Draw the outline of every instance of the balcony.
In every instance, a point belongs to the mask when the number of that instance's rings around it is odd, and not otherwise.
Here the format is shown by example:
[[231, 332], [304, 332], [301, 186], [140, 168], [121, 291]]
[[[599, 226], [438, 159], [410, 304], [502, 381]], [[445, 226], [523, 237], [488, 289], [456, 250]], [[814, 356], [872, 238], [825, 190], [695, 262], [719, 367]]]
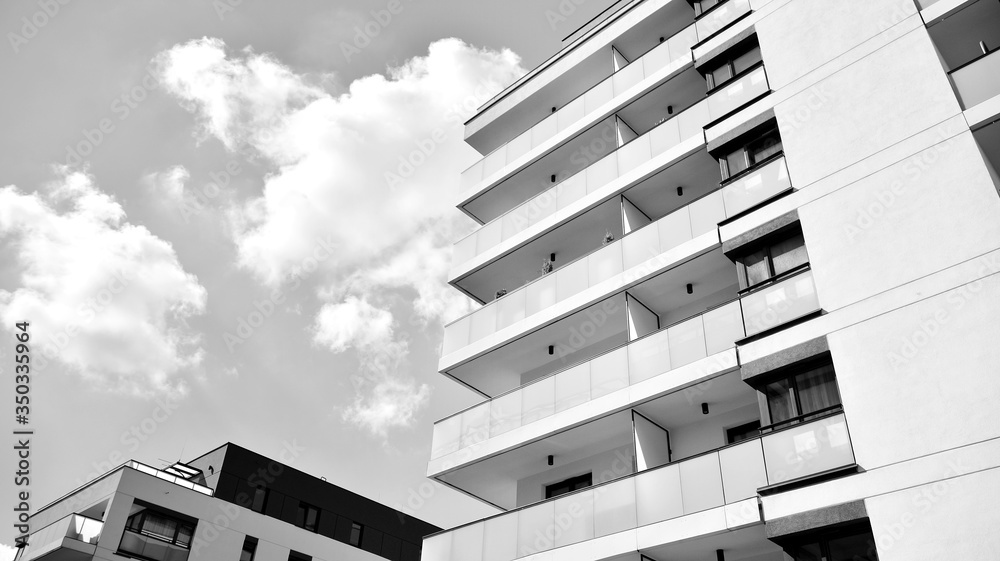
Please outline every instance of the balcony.
[[638, 550], [667, 552], [679, 526], [663, 523], [678, 518], [685, 539], [711, 535], [759, 523], [757, 490], [855, 465], [847, 424], [841, 412], [827, 417], [785, 428], [768, 434], [623, 477], [430, 536], [424, 540], [423, 558], [429, 561], [509, 561], [580, 543], [585, 549], [570, 552], [580, 559], [604, 559]]
[[83, 561], [92, 559], [96, 551], [96, 545], [101, 535], [103, 525], [102, 521], [77, 514], [72, 514], [31, 534], [26, 547], [20, 550], [16, 559], [20, 561], [31, 561], [44, 557], [46, 561]]
[[746, 330], [748, 337], [760, 334], [773, 328], [804, 317], [821, 309], [815, 287], [813, 275], [807, 264], [791, 270], [759, 286], [741, 292], [741, 302]]
[[723, 183], [722, 192], [727, 218], [731, 218], [747, 211], [767, 201], [792, 190], [785, 159], [782, 155], [777, 155], [759, 165], [752, 167]]
[[435, 423], [432, 444], [432, 459], [444, 456], [588, 403], [657, 376], [665, 375], [679, 368], [734, 347], [734, 342], [745, 336], [739, 304], [734, 301], [661, 329], [594, 358], [533, 382]]
[[856, 465], [845, 416], [838, 406], [817, 420], [815, 412], [807, 417], [814, 419], [803, 423], [801, 418], [792, 419], [783, 423], [780, 428], [762, 429], [765, 433], [761, 439], [769, 487], [777, 486], [831, 472]]
[[189, 554], [189, 548], [178, 544], [169, 542], [156, 536], [138, 533], [125, 529], [117, 552], [143, 559], [158, 561], [187, 561]]
[[705, 41], [734, 23], [738, 20], [751, 12], [750, 0], [729, 0], [717, 4], [697, 17], [695, 24], [699, 42]]
[[[759, 64], [701, 101], [665, 121], [611, 153], [494, 219], [455, 244], [451, 278], [455, 278], [482, 264], [480, 256], [497, 254], [503, 245], [523, 244], [540, 231], [539, 225], [568, 220], [610, 196], [625, 189], [685, 155], [676, 152], [675, 148], [695, 142], [704, 145], [703, 127], [767, 93], [769, 88], [764, 67]], [[660, 164], [654, 167], [648, 164], [654, 161]]]
[[[511, 561], [543, 552], [629, 531], [638, 534], [645, 529], [654, 530], [658, 523], [717, 509], [722, 526], [694, 518], [690, 521], [706, 534], [727, 529], [725, 507], [751, 499], [753, 504], [745, 508], [738, 525], [760, 521], [756, 505], [757, 488], [767, 484], [761, 441], [754, 439], [675, 463], [665, 465], [503, 514], [425, 538], [422, 558], [431, 561]], [[607, 551], [596, 543], [587, 545], [599, 548], [605, 555], [587, 556], [583, 551], [580, 559], [600, 559], [633, 551], [637, 540], [632, 538], [631, 549]]]
[[551, 273], [541, 277], [521, 288], [509, 293], [445, 327], [443, 354], [446, 356], [525, 320], [575, 296], [607, 283], [608, 290], [600, 291], [603, 295], [624, 284], [623, 275], [654, 257], [664, 255], [705, 234], [717, 231], [718, 222], [726, 217], [721, 193], [716, 192], [685, 207]]
[[[462, 197], [478, 192], [510, 172], [510, 167], [523, 157], [568, 130], [579, 128], [580, 124], [602, 119], [638, 92], [651, 87], [655, 82], [665, 79], [671, 72], [664, 73], [663, 69], [675, 69], [691, 61], [690, 47], [697, 41], [695, 29], [692, 25], [679, 32], [588, 90], [510, 141], [504, 144], [462, 172], [459, 190]], [[648, 80], [644, 88], [637, 90], [633, 89]]]
[[996, 51], [983, 55], [952, 71], [950, 77], [961, 105], [963, 109], [970, 109], [988, 100], [1000, 95], [1000, 51]]

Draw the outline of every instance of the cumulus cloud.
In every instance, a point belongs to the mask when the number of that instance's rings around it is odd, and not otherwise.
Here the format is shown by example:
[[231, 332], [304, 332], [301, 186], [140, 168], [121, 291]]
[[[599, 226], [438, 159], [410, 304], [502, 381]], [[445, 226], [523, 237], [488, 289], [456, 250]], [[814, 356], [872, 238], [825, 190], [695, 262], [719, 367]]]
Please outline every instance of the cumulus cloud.
[[143, 177], [143, 182], [152, 194], [171, 204], [179, 204], [185, 199], [185, 185], [191, 176], [184, 166], [177, 165], [160, 172], [149, 173]]
[[[334, 352], [356, 351], [365, 374], [358, 400], [344, 418], [381, 435], [394, 414], [408, 421], [426, 399], [426, 390], [406, 370], [407, 328], [459, 315], [468, 309], [469, 301], [444, 285], [453, 238], [471, 229], [472, 223], [454, 210], [459, 173], [478, 158], [463, 142], [463, 123], [468, 114], [524, 72], [515, 53], [474, 48], [454, 38], [431, 43], [427, 53], [379, 74], [356, 79], [344, 92], [330, 92], [322, 85], [338, 82], [329, 76], [299, 75], [270, 56], [247, 49], [228, 55], [223, 41], [205, 38], [172, 47], [156, 58], [165, 88], [197, 117], [199, 138], [214, 137], [231, 150], [250, 154], [272, 165], [261, 194], [231, 208], [230, 217], [240, 265], [274, 287], [302, 269], [321, 240], [333, 247], [335, 256], [321, 263], [316, 277], [326, 302], [314, 321], [314, 341]], [[411, 313], [404, 321], [396, 317], [401, 297]], [[373, 339], [384, 342], [377, 357], [371, 353]]]
[[11, 561], [15, 558], [17, 550], [15, 547], [9, 546], [4, 544], [0, 544], [0, 561]]
[[24, 193], [14, 186], [0, 188], [0, 246], [18, 266], [19, 286], [12, 291], [0, 290], [0, 316], [8, 327], [17, 321], [30, 321], [36, 348], [35, 363], [38, 370], [54, 360], [61, 362], [99, 388], [141, 395], [169, 392], [183, 393], [187, 386], [178, 373], [200, 363], [203, 354], [196, 335], [187, 327], [186, 319], [204, 312], [207, 293], [194, 276], [184, 271], [171, 245], [150, 233], [146, 228], [128, 223], [122, 205], [96, 187], [88, 175], [78, 172], [67, 174], [35, 193]]

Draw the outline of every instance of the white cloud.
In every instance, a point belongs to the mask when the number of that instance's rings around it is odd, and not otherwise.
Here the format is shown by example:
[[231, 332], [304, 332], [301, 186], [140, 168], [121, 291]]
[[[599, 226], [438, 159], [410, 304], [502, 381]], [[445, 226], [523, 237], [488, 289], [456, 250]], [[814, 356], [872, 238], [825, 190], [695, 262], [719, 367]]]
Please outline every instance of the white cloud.
[[12, 186], [0, 188], [0, 241], [18, 265], [19, 285], [14, 291], [0, 290], [0, 316], [8, 327], [16, 321], [30, 321], [36, 348], [36, 370], [54, 359], [63, 363], [99, 388], [141, 395], [163, 392], [185, 392], [186, 385], [177, 373], [201, 362], [202, 354], [197, 338], [186, 325], [186, 319], [204, 312], [207, 293], [194, 276], [185, 272], [170, 244], [151, 234], [146, 228], [128, 223], [122, 205], [97, 188], [89, 176], [78, 172], [63, 176], [39, 192], [27, 194]]
[[161, 172], [155, 172], [147, 174], [143, 178], [143, 182], [153, 195], [171, 204], [179, 204], [183, 202], [185, 195], [185, 185], [191, 176], [184, 166], [177, 165], [169, 168]]
[[15, 547], [9, 546], [4, 544], [0, 544], [0, 561], [11, 561], [15, 558], [17, 550]]
[[[471, 222], [454, 210], [460, 172], [478, 157], [463, 141], [463, 122], [470, 112], [524, 72], [514, 52], [476, 49], [454, 38], [431, 43], [427, 55], [416, 57], [382, 75], [372, 75], [356, 80], [342, 93], [329, 93], [322, 85], [337, 82], [329, 76], [298, 75], [273, 58], [246, 50], [228, 57], [222, 40], [207, 38], [176, 46], [158, 55], [157, 62], [168, 91], [197, 116], [200, 136], [212, 135], [230, 149], [252, 154], [274, 166], [261, 195], [231, 209], [230, 216], [241, 265], [267, 284], [278, 285], [306, 263], [318, 240], [331, 240], [335, 256], [322, 263], [316, 279], [327, 302], [316, 318], [314, 340], [335, 352], [358, 351], [363, 373], [374, 362], [372, 340], [392, 352], [375, 377], [368, 373], [348, 419], [379, 435], [390, 425], [406, 425], [426, 399], [426, 391], [405, 369], [410, 327], [461, 314], [469, 308], [468, 300], [445, 285], [453, 237], [471, 229]], [[401, 322], [392, 314], [401, 299], [409, 299], [410, 321]]]

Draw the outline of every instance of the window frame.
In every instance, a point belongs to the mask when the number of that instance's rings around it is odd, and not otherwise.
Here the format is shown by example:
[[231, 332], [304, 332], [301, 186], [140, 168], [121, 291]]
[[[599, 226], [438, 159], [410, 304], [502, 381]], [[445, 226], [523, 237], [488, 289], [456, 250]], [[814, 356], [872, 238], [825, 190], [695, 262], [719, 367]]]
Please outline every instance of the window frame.
[[[321, 510], [317, 507], [304, 501], [299, 501], [296, 516], [296, 526], [314, 533], [318, 533], [319, 523], [320, 522]], [[311, 512], [315, 512], [315, 518], [314, 523], [311, 527], [309, 524], [309, 515]], [[301, 516], [301, 525], [298, 523], [300, 514]]]
[[[243, 546], [241, 552], [240, 561], [254, 561], [259, 540], [257, 538], [247, 535], [246, 534]], [[243, 560], [243, 554], [247, 553], [251, 554], [250, 555], [249, 559]], [[250, 549], [248, 550], [248, 545]]]
[[[360, 548], [363, 540], [365, 527], [362, 523], [352, 521], [350, 537], [349, 535], [347, 544]], [[356, 543], [354, 537], [355, 535], [355, 529], [357, 529], [357, 540]]]
[[[760, 430], [762, 426], [760, 419], [748, 422], [725, 429], [727, 445], [735, 444], [747, 441], [760, 436]], [[756, 436], [748, 436], [738, 440], [734, 440], [733, 437], [737, 435], [750, 434], [752, 431], [756, 431]]]
[[[819, 356], [810, 358], [788, 367], [782, 368], [758, 381], [753, 382], [761, 403], [762, 424], [765, 417], [769, 424], [760, 426], [759, 430], [762, 435], [821, 418], [843, 411], [843, 402], [835, 367], [830, 353], [824, 353]], [[825, 368], [829, 368], [832, 376], [832, 383], [835, 390], [837, 403], [833, 405], [805, 413], [802, 412], [801, 393], [797, 379]], [[767, 391], [769, 385], [787, 380], [793, 397], [794, 415], [780, 421], [774, 421]]]
[[[759, 42], [751, 38], [747, 42], [737, 45], [715, 58], [704, 66], [702, 72], [706, 81], [706, 96], [709, 95], [751, 72], [764, 64]], [[758, 51], [759, 59], [742, 70], [737, 72], [735, 65], [736, 60], [754, 50]], [[724, 67], [729, 69], [729, 77], [716, 83], [714, 73]], [[724, 0], [715, 6], [722, 4], [729, 0]]]
[[[770, 234], [739, 249], [739, 253], [732, 258], [737, 266], [737, 274], [740, 287], [739, 295], [742, 296], [783, 279], [810, 268], [810, 262], [808, 248], [800, 224], [796, 223]], [[773, 250], [776, 245], [795, 237], [802, 237], [802, 243], [801, 248], [805, 250], [806, 261], [781, 272], [777, 273], [774, 264]], [[764, 251], [764, 260], [766, 264], [768, 276], [764, 279], [751, 284], [747, 266], [745, 261], [748, 257]]]
[[[195, 535], [197, 523], [156, 509], [142, 504], [137, 504], [144, 509], [127, 516], [124, 531], [139, 535], [182, 548], [190, 551], [191, 544]], [[150, 513], [159, 517], [162, 517], [175, 523], [173, 535], [169, 541], [160, 535], [144, 529], [145, 523]], [[178, 538], [183, 528], [190, 528], [188, 534], [191, 538], [186, 542], [179, 542]], [[133, 522], [138, 517], [138, 529], [133, 528]], [[119, 551], [121, 546], [119, 543]]]
[[[583, 474], [567, 478], [544, 486], [543, 493], [546, 500], [593, 486], [593, 472], [590, 471]], [[552, 490], [557, 490], [561, 486], [568, 487], [568, 490], [556, 494], [552, 494]], [[580, 487], [575, 487], [578, 483], [587, 482], [587, 484]]]
[[[253, 496], [251, 497], [250, 510], [261, 514], [265, 513], [270, 495], [270, 489], [265, 486], [255, 486]], [[260, 506], [260, 510], [257, 510], [254, 506], [259, 495], [262, 495]]]
[[[763, 126], [751, 132], [744, 136], [744, 141], [731, 144], [732, 147], [739, 146], [737, 150], [727, 149], [716, 158], [719, 163], [721, 180], [720, 185], [725, 185], [783, 156], [783, 142], [781, 138], [780, 130], [776, 122], [772, 122], [769, 126]], [[755, 143], [763, 140], [773, 134], [777, 136], [779, 148], [776, 152], [754, 162], [750, 162], [751, 146]], [[734, 173], [730, 170], [728, 157], [738, 151], [746, 167]]]

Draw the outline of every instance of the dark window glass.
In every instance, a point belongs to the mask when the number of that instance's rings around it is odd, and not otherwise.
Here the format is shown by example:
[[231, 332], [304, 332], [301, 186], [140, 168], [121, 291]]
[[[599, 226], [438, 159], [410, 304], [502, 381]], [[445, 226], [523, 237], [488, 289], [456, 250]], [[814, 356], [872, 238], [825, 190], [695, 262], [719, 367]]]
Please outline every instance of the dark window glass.
[[696, 0], [694, 4], [696, 16], [700, 15], [717, 4], [723, 0]]
[[294, 551], [290, 551], [288, 561], [312, 561], [311, 556], [300, 553]]
[[877, 555], [871, 535], [859, 534], [856, 535], [830, 539], [829, 541], [830, 561], [877, 561]]
[[734, 58], [732, 63], [734, 75], [745, 71], [756, 64], [762, 61], [761, 51], [759, 46], [755, 46], [755, 47], [741, 55]]
[[258, 541], [257, 539], [250, 536], [246, 536], [243, 546], [240, 558], [240, 561], [253, 561], [255, 554]]
[[793, 561], [879, 561], [872, 532], [869, 527], [861, 527], [855, 526], [851, 528], [843, 528], [804, 538], [799, 542], [785, 546], [785, 551]]
[[759, 434], [760, 425], [760, 421], [755, 421], [727, 429], [727, 443], [731, 444], [752, 438], [756, 438]]
[[747, 159], [750, 166], [755, 165], [782, 151], [782, 144], [777, 129], [772, 129], [749, 143], [746, 148], [747, 154]]
[[770, 251], [774, 274], [778, 275], [788, 271], [808, 262], [808, 257], [805, 246], [803, 234], [799, 233], [796, 235], [776, 243], [771, 246]]
[[794, 417], [797, 415], [795, 406], [794, 393], [789, 380], [779, 380], [765, 386], [765, 391], [771, 423], [778, 423]]
[[363, 531], [363, 526], [357, 523], [353, 523], [351, 529], [350, 539], [349, 543], [354, 546], [360, 547]]
[[254, 494], [251, 506], [251, 510], [258, 513], [263, 513], [266, 506], [268, 495], [268, 488], [259, 487], [254, 489]]
[[318, 529], [319, 509], [305, 503], [300, 503], [297, 510], [296, 519], [296, 525], [309, 531], [316, 532]]
[[[164, 561], [175, 558], [186, 558], [196, 524], [162, 513], [144, 508], [130, 515], [126, 522], [126, 529], [119, 545], [119, 552], [130, 556], [139, 555], [154, 561]], [[183, 557], [179, 555], [183, 551]]]
[[833, 364], [826, 364], [792, 376], [766, 384], [763, 389], [766, 398], [771, 424], [779, 423], [795, 417], [804, 416], [841, 404]]
[[588, 473], [583, 475], [570, 478], [563, 481], [552, 484], [545, 487], [545, 498], [547, 499], [588, 487], [592, 485], [592, 473]]
[[775, 240], [752, 252], [737, 258], [738, 268], [741, 284], [744, 289], [753, 287], [805, 264], [809, 261], [804, 239], [802, 232], [796, 232], [780, 239]]

